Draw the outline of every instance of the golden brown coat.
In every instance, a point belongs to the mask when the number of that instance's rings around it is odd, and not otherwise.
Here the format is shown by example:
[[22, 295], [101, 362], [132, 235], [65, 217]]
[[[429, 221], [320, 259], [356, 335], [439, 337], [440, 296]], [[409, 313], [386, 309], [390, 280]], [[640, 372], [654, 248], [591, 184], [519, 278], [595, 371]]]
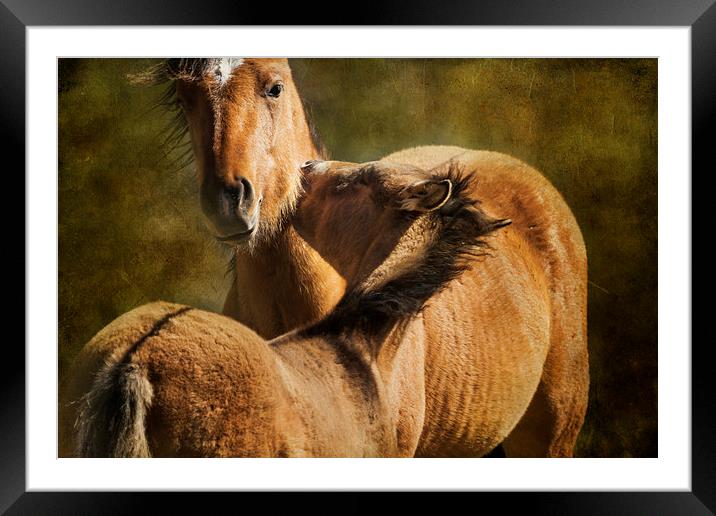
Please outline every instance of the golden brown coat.
[[587, 254], [578, 224], [562, 197], [541, 174], [517, 159], [497, 153], [442, 146], [431, 146], [404, 150], [385, 157], [386, 161], [406, 163], [428, 169], [451, 159], [475, 173], [484, 211], [511, 218], [513, 224], [488, 241], [494, 249], [492, 258], [477, 264], [428, 306], [423, 316], [423, 352], [425, 391], [425, 419], [416, 454], [434, 456], [481, 456], [503, 441], [507, 456], [571, 456], [587, 407], [589, 382], [587, 340]]

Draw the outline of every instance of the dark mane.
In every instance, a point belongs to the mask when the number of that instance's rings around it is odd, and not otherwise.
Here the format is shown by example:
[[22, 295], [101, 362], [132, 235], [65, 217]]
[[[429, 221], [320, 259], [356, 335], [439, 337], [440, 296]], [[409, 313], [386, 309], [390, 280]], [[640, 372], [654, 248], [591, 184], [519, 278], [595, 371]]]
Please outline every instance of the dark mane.
[[359, 286], [345, 295], [333, 311], [317, 325], [319, 331], [340, 331], [345, 328], [360, 329], [373, 333], [379, 332], [394, 324], [419, 313], [430, 298], [442, 290], [467, 269], [474, 258], [485, 255], [489, 246], [483, 238], [494, 231], [511, 223], [508, 219], [493, 219], [479, 208], [479, 201], [470, 198], [469, 191], [475, 180], [473, 173], [465, 174], [456, 164], [450, 164], [444, 176], [453, 182], [453, 197], [439, 211], [423, 215], [430, 218], [428, 223], [438, 234], [417, 267], [391, 280], [375, 290], [365, 290]]
[[[162, 109], [172, 114], [164, 129], [164, 136], [160, 144], [165, 158], [169, 158], [172, 168], [178, 170], [187, 166], [193, 162], [193, 154], [191, 145], [187, 138], [188, 130], [186, 119], [178, 103], [175, 84], [176, 80], [191, 81], [197, 81], [202, 79], [206, 73], [216, 67], [221, 58], [172, 58], [163, 60], [143, 71], [128, 75], [129, 82], [136, 85], [147, 86], [166, 86], [150, 110]], [[313, 145], [323, 160], [327, 158], [327, 152], [310, 115], [310, 108], [299, 95]]]
[[219, 58], [171, 58], [163, 60], [151, 67], [143, 71], [130, 75], [129, 78], [132, 83], [149, 86], [162, 84], [179, 79], [184, 80], [201, 80], [208, 70], [216, 66], [220, 60]]
[[206, 72], [211, 67], [216, 65], [216, 59], [182, 58], [164, 59], [152, 66], [142, 71], [128, 75], [128, 79], [131, 84], [142, 86], [165, 86], [163, 90], [149, 109], [150, 112], [160, 110], [171, 114], [163, 130], [163, 136], [159, 144], [164, 157], [172, 169], [179, 170], [191, 164], [194, 158], [190, 142], [187, 137], [188, 127], [186, 119], [178, 101], [175, 84], [175, 80], [200, 80]]

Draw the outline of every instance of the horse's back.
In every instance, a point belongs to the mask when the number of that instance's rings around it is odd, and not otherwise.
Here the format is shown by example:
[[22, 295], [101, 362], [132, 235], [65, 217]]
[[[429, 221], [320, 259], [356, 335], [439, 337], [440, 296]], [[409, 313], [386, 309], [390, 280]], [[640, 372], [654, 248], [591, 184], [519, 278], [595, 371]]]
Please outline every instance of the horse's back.
[[[435, 300], [439, 306], [426, 310], [426, 322], [440, 328], [433, 338], [440, 341], [426, 347], [433, 352], [426, 359], [426, 370], [446, 371], [445, 362], [466, 369], [472, 388], [456, 382], [436, 404], [442, 403], [453, 416], [466, 411], [467, 398], [477, 400], [472, 414], [480, 420], [487, 432], [504, 433], [505, 427], [499, 428], [499, 417], [509, 418], [510, 407], [523, 412], [533, 393], [537, 392], [525, 416], [509, 438], [512, 455], [570, 455], [586, 409], [588, 378], [586, 320], [587, 264], [584, 242], [574, 216], [559, 192], [538, 171], [519, 160], [500, 153], [443, 146], [428, 146], [402, 150], [383, 159], [430, 169], [452, 160], [477, 177], [475, 196], [489, 215], [513, 220], [513, 224], [490, 239], [490, 256], [474, 266], [460, 282]], [[471, 425], [460, 419], [441, 421], [441, 425], [453, 425], [464, 442]], [[427, 430], [420, 451], [429, 454], [445, 444], [432, 444]], [[458, 453], [470, 454], [470, 446], [486, 446], [491, 443], [487, 439], [462, 447], [458, 441], [453, 447]], [[440, 321], [446, 314], [460, 320], [451, 327]], [[477, 364], [466, 364], [464, 357], [481, 362]], [[454, 357], [463, 353], [463, 364]], [[458, 336], [462, 325], [468, 329]], [[461, 347], [460, 341], [472, 342]], [[493, 435], [496, 440], [505, 435]]]

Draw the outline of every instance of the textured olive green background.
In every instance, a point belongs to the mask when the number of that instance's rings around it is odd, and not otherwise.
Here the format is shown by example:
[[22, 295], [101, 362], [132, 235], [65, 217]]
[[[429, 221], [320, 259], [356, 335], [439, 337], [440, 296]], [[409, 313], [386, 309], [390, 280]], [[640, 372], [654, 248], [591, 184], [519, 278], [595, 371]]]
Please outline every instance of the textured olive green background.
[[[465, 60], [293, 59], [294, 77], [333, 158], [354, 161], [371, 160], [401, 148], [424, 144], [448, 144], [507, 152], [540, 169], [563, 194], [576, 216], [587, 243], [590, 276], [589, 311], [591, 389], [589, 410], [577, 451], [582, 456], [657, 456], [657, 60], [491, 59]], [[161, 148], [162, 129], [168, 118], [160, 111], [148, 111], [161, 89], [129, 86], [124, 77], [153, 63], [146, 59], [64, 60], [59, 64], [59, 369], [61, 379], [74, 356], [91, 336], [118, 315], [141, 304], [160, 298], [219, 311], [227, 290], [226, 253], [208, 237], [200, 214], [193, 168], [174, 170]]]

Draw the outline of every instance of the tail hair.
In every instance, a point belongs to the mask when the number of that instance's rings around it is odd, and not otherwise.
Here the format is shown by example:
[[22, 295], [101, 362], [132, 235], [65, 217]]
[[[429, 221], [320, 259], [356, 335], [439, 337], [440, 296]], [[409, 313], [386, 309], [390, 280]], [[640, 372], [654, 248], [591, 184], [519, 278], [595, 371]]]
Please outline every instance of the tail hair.
[[77, 419], [75, 424], [77, 429], [77, 457], [109, 457], [113, 458], [134, 457], [151, 457], [145, 426], [146, 415], [152, 403], [153, 389], [144, 368], [137, 364], [124, 360], [108, 362], [97, 372], [91, 390], [80, 399]]

